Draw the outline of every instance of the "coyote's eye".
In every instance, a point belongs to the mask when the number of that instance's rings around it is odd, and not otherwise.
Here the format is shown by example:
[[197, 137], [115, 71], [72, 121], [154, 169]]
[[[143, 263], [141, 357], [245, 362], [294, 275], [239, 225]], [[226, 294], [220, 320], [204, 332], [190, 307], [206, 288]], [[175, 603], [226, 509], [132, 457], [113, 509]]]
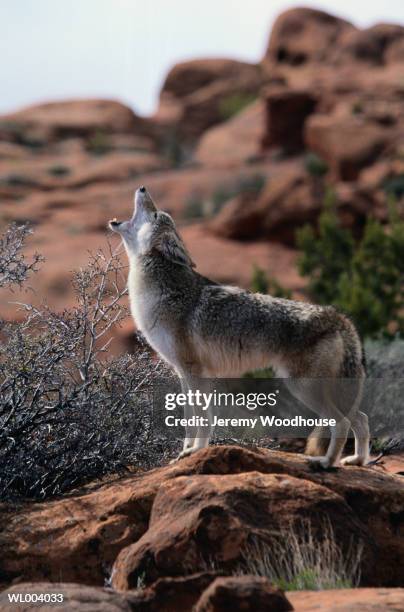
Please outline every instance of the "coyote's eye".
[[157, 219], [158, 218], [158, 214], [156, 211], [154, 214], [154, 219]]

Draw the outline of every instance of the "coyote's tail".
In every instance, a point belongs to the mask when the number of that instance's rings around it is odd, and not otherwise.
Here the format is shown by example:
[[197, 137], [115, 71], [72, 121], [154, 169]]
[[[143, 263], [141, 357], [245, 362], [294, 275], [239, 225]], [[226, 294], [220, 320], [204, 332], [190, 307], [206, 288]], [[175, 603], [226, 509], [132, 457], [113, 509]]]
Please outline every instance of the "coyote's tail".
[[316, 456], [321, 456], [325, 455], [328, 448], [330, 438], [330, 434], [328, 426], [316, 426], [307, 439], [305, 450], [305, 455]]
[[[339, 409], [340, 414], [342, 414], [351, 421], [356, 418], [362, 399], [365, 374], [363, 369], [362, 376], [354, 380], [342, 381], [340, 389], [340, 402], [336, 401], [336, 405]], [[330, 432], [329, 427], [323, 426], [316, 426], [306, 440], [305, 454], [313, 456], [322, 456], [326, 453], [330, 439]], [[346, 403], [344, 406], [344, 396], [346, 399]]]
[[[340, 319], [341, 326], [339, 330], [344, 344], [344, 355], [342, 360], [338, 377], [336, 380], [336, 388], [332, 392], [332, 401], [341, 413], [346, 417], [352, 420], [359, 409], [362, 397], [364, 380], [366, 376], [366, 358], [363, 346], [358, 336], [355, 328], [349, 319], [343, 316]], [[321, 456], [326, 453], [330, 439], [330, 431], [328, 427], [318, 426], [312, 431], [307, 440], [305, 454], [315, 456]], [[326, 385], [327, 395], [330, 390], [329, 385]]]

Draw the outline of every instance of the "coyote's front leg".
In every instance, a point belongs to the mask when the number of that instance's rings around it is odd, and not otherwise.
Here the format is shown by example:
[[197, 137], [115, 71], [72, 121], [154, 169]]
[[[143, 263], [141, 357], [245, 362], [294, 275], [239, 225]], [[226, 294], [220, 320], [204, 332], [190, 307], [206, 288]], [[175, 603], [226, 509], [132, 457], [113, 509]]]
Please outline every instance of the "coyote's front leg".
[[187, 446], [185, 449], [185, 443], [187, 439], [184, 440], [184, 450], [180, 452], [178, 456], [174, 461], [176, 461], [192, 454], [199, 450], [208, 446], [210, 437], [208, 437], [207, 433], [203, 433], [203, 437], [196, 437], [193, 442], [192, 446]]
[[[202, 410], [203, 406], [191, 406], [187, 404], [184, 409], [184, 416], [188, 419], [192, 416], [203, 418], [206, 424], [196, 426], [186, 426], [186, 434], [183, 445], [183, 449], [178, 456], [173, 462], [190, 455], [203, 448], [208, 447], [212, 429], [212, 412], [210, 407], [206, 410]], [[183, 393], [192, 392], [200, 388], [201, 384], [190, 375], [181, 378], [181, 384]]]

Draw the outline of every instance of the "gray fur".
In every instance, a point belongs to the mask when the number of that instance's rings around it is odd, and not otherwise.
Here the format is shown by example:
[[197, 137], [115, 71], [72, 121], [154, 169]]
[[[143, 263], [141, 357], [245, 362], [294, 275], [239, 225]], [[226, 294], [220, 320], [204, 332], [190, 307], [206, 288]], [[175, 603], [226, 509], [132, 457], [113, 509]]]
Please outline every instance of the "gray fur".
[[[121, 235], [129, 258], [130, 270], [128, 282], [132, 313], [138, 326], [150, 344], [177, 372], [185, 389], [191, 387], [195, 378], [239, 377], [250, 370], [273, 366], [279, 376], [290, 379], [290, 390], [316, 412], [337, 420], [337, 425], [331, 432], [331, 438], [326, 455], [310, 459], [324, 467], [336, 464], [340, 458], [350, 427], [355, 431], [356, 454], [343, 460], [347, 464], [365, 465], [368, 458], [368, 438], [367, 417], [358, 412], [364, 375], [362, 348], [358, 335], [351, 321], [331, 306], [325, 307], [253, 293], [239, 288], [221, 285], [198, 274], [170, 216], [157, 210], [148, 192], [141, 188], [136, 192], [134, 216], [124, 223], [111, 222], [110, 227]], [[341, 406], [338, 389], [328, 382], [345, 377], [356, 381], [350, 404]], [[198, 437], [194, 439], [186, 438], [181, 456], [187, 455], [208, 444], [208, 439]], [[327, 384], [319, 384], [318, 379], [326, 379]], [[295, 379], [306, 379], [304, 384]], [[308, 382], [317, 379], [317, 384]]]

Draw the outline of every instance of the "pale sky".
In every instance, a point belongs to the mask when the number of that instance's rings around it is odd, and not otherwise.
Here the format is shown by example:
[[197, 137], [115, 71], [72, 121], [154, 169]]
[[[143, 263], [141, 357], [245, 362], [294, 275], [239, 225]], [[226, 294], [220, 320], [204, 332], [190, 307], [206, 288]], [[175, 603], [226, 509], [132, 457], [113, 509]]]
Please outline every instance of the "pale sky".
[[[148, 114], [154, 111], [160, 86], [169, 68], [179, 61], [200, 57], [228, 57], [254, 62], [260, 60], [266, 47], [270, 29], [274, 19], [280, 12], [298, 3], [281, 0], [0, 0], [0, 113], [8, 112], [32, 103], [78, 97], [102, 97], [118, 99], [130, 105], [140, 114]], [[387, 0], [380, 2], [357, 0], [305, 1], [304, 6], [317, 7], [339, 15], [363, 27], [382, 21], [404, 23], [404, 0]]]

